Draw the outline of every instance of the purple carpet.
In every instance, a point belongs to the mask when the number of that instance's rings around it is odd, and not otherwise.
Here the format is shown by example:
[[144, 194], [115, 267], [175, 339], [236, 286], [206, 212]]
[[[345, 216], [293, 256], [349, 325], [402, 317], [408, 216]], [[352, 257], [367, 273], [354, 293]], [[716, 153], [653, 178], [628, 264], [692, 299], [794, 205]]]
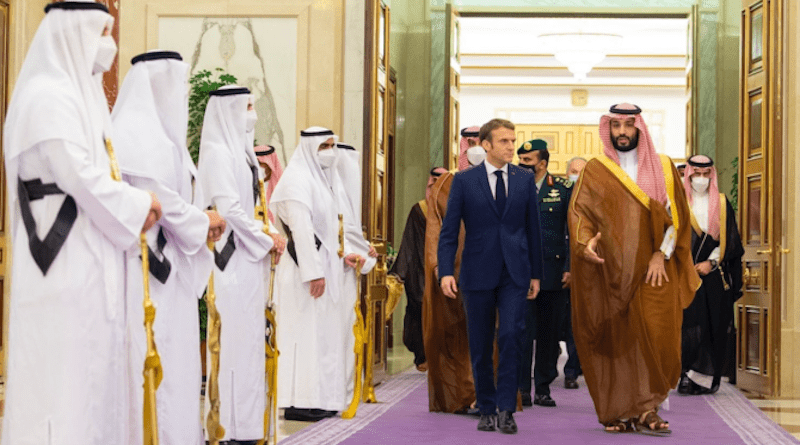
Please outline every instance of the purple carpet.
[[280, 444], [385, 444], [515, 444], [532, 442], [587, 445], [592, 444], [653, 444], [676, 443], [707, 444], [800, 444], [795, 438], [768, 418], [731, 385], [724, 384], [718, 393], [712, 396], [680, 396], [674, 393], [669, 400], [669, 410], [661, 410], [662, 417], [669, 421], [673, 432], [669, 437], [652, 437], [634, 433], [612, 434], [604, 432], [597, 421], [591, 399], [581, 377], [579, 390], [563, 390], [563, 378], [557, 379], [551, 387], [552, 397], [559, 403], [556, 408], [532, 407], [514, 415], [520, 431], [515, 435], [504, 435], [498, 432], [481, 432], [476, 430], [477, 418], [473, 417], [428, 412], [427, 381], [424, 374], [411, 370], [398, 375], [376, 388], [377, 396], [381, 404], [361, 404], [356, 418], [347, 421], [337, 417], [317, 423], [284, 440]]

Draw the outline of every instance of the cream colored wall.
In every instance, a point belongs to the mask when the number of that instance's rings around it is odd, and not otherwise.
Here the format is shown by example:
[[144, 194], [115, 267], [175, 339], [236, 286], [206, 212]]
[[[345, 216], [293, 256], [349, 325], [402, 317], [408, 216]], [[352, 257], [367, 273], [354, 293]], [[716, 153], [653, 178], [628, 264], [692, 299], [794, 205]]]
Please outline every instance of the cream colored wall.
[[344, 81], [344, 0], [188, 0], [126, 0], [121, 4], [119, 49], [120, 63], [120, 81], [130, 68], [130, 59], [136, 55], [156, 47], [158, 40], [158, 17], [178, 16], [201, 17], [209, 16], [220, 17], [229, 16], [244, 17], [288, 17], [297, 19], [297, 102], [296, 121], [298, 131], [313, 125], [327, 127], [340, 135], [343, 129], [342, 120]]
[[780, 386], [780, 397], [785, 398], [800, 398], [800, 366], [797, 361], [800, 350], [800, 219], [797, 215], [800, 210], [800, 197], [797, 192], [797, 179], [800, 172], [800, 150], [795, 149], [800, 143], [800, 126], [794, 124], [800, 120], [800, 35], [789, 30], [796, 29], [800, 20], [800, 2], [785, 0], [786, 14], [785, 39], [785, 97], [784, 101], [785, 111], [784, 175], [783, 188], [785, 195], [783, 222], [785, 230], [785, 238], [782, 244], [791, 251], [782, 256], [785, 280], [783, 284], [780, 361], [781, 365]]

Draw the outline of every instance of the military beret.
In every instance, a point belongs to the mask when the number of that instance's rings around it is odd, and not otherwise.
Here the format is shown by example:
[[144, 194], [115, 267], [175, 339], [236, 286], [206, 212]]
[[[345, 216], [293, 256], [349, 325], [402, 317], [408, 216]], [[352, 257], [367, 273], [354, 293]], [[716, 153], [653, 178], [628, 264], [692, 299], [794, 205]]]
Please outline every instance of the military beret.
[[547, 150], [547, 144], [545, 140], [539, 139], [535, 139], [524, 142], [517, 151], [518, 155], [529, 153], [536, 150]]

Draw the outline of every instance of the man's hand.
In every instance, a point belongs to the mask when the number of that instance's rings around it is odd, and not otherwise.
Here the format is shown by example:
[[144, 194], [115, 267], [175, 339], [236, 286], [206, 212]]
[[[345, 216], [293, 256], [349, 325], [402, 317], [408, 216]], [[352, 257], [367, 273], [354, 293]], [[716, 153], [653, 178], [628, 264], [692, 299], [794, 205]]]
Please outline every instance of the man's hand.
[[567, 271], [562, 274], [562, 281], [561, 279], [562, 284], [562, 288], [565, 289], [570, 287], [571, 280], [571, 276], [570, 272]]
[[712, 266], [710, 261], [706, 260], [695, 265], [695, 268], [699, 275], [704, 276], [708, 275], [711, 271], [712, 270]]
[[375, 258], [379, 255], [378, 254], [376, 250], [372, 244], [369, 244], [369, 247], [368, 256]]
[[530, 284], [529, 290], [527, 295], [527, 299], [530, 300], [535, 300], [540, 290], [540, 280], [538, 279], [531, 279]]
[[359, 267], [359, 263], [363, 264], [364, 261], [359, 255], [352, 253], [345, 256], [344, 260], [346, 265], [352, 267], [353, 269], [357, 269]]
[[270, 251], [270, 253], [276, 253], [276, 264], [279, 262], [280, 258], [284, 252], [286, 245], [286, 239], [281, 235], [277, 233], [267, 233], [272, 238], [273, 242], [273, 247]]
[[224, 232], [226, 227], [226, 223], [223, 217], [214, 210], [206, 210], [205, 212], [209, 219], [209, 228], [207, 236], [207, 242], [211, 241], [215, 242], [219, 240]]
[[665, 269], [664, 262], [664, 254], [660, 251], [653, 252], [653, 254], [649, 263], [646, 278], [646, 282], [655, 287], [660, 287], [664, 281], [669, 282]]
[[315, 299], [320, 297], [324, 293], [325, 287], [325, 278], [318, 278], [310, 282], [310, 295]]
[[454, 276], [449, 275], [441, 278], [441, 288], [445, 296], [452, 299], [456, 299], [458, 290]]
[[590, 239], [585, 248], [583, 254], [583, 258], [591, 263], [600, 264], [604, 264], [604, 259], [599, 257], [596, 251], [598, 242], [601, 236], [599, 231], [594, 238]]
[[141, 233], [144, 233], [154, 226], [157, 221], [161, 218], [162, 214], [162, 210], [160, 202], [157, 197], [155, 193], [151, 191], [150, 193], [151, 199], [151, 205], [150, 210], [142, 228]]

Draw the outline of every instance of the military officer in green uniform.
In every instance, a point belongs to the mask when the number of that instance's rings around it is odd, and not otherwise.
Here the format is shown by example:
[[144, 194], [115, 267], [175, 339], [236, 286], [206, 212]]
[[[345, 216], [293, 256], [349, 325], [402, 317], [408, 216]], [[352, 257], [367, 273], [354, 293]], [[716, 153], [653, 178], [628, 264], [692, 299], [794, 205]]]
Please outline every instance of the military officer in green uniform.
[[[567, 309], [568, 294], [566, 290], [570, 280], [569, 265], [569, 246], [567, 242], [567, 213], [572, 191], [572, 181], [548, 174], [549, 154], [546, 141], [539, 139], [524, 142], [517, 152], [520, 160], [519, 166], [532, 170], [535, 174], [539, 202], [544, 272], [540, 292], [535, 300], [528, 300], [525, 335], [523, 339], [519, 387], [522, 397], [523, 405], [529, 406], [533, 404], [549, 407], [555, 407], [557, 403], [551, 398], [549, 385], [559, 375], [556, 366], [560, 351], [558, 341], [562, 326], [563, 315]], [[535, 394], [531, 400], [531, 376], [533, 341], [534, 337], [537, 341], [534, 371]]]

